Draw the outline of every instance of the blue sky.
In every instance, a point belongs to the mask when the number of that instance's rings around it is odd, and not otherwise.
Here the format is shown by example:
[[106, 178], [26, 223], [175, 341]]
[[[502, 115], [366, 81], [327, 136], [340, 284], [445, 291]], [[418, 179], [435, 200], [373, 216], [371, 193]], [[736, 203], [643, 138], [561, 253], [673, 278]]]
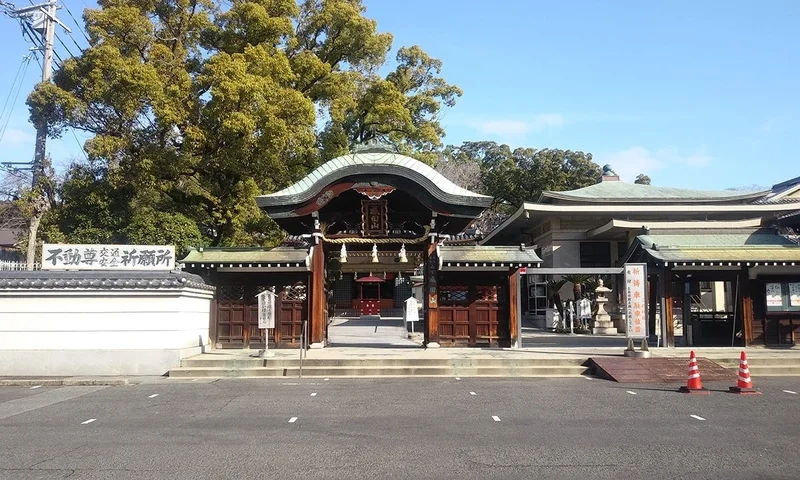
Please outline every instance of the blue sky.
[[[767, 186], [800, 175], [800, 162], [795, 158], [800, 146], [795, 126], [800, 120], [800, 2], [788, 0], [687, 2], [593, 1], [459, 0], [365, 0], [368, 16], [377, 20], [380, 30], [395, 34], [395, 47], [417, 44], [444, 63], [444, 78], [464, 89], [464, 97], [443, 115], [447, 144], [473, 140], [493, 140], [517, 147], [552, 147], [592, 152], [598, 164], [610, 163], [625, 180], [632, 181], [638, 173], [648, 173], [654, 184], [677, 187], [715, 189], [753, 185]], [[24, 95], [38, 79], [38, 64], [30, 66], [23, 89], [0, 147], [3, 161], [31, 158], [33, 130], [27, 123]], [[0, 29], [0, 39], [4, 44], [0, 90], [3, 101], [27, 46], [13, 20], [4, 19], [6, 28]], [[70, 156], [80, 157], [76, 139], [70, 134], [49, 145], [56, 164], [67, 164]], [[77, 18], [84, 7], [83, 0], [69, 0], [65, 3]], [[64, 9], [59, 15], [69, 26], [75, 26]], [[77, 49], [62, 35], [73, 52]]]

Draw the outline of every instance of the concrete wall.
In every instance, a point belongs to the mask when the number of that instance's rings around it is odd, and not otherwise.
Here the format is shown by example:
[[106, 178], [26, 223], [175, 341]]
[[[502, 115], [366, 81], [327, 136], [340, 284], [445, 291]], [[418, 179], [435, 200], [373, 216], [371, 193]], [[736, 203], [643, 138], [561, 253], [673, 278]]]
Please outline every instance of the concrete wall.
[[160, 375], [179, 365], [181, 359], [201, 352], [208, 346], [209, 314], [212, 292], [190, 288], [177, 289], [126, 290], [0, 290], [0, 376], [19, 375]]

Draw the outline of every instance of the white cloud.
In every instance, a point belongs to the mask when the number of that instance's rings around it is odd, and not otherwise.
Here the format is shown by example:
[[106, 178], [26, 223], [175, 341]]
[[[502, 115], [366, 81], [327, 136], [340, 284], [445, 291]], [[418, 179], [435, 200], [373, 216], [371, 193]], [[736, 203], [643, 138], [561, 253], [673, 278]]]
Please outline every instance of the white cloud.
[[2, 144], [6, 146], [11, 145], [27, 144], [35, 142], [35, 135], [32, 133], [24, 130], [13, 128], [7, 128], [2, 138]]
[[595, 161], [601, 165], [610, 164], [616, 173], [625, 181], [632, 182], [639, 173], [650, 175], [659, 170], [670, 167], [678, 167], [685, 166], [697, 168], [708, 166], [714, 161], [713, 157], [707, 154], [702, 148], [688, 154], [681, 154], [674, 148], [667, 148], [652, 152], [644, 147], [636, 146], [627, 149], [609, 154], [596, 156]]
[[526, 120], [506, 119], [473, 121], [468, 124], [483, 134], [509, 137], [518, 137], [534, 131], [540, 131], [546, 128], [557, 127], [564, 125], [565, 119], [563, 115], [550, 113], [539, 114]]

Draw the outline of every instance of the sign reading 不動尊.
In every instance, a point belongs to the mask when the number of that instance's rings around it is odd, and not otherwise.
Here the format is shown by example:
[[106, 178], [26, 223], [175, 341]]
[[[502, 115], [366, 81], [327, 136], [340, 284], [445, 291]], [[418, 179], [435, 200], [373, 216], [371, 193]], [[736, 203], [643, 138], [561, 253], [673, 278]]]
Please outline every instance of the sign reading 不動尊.
[[646, 268], [646, 264], [625, 264], [624, 268], [625, 274], [625, 290], [626, 312], [627, 325], [626, 334], [627, 338], [645, 338], [649, 335], [647, 331], [648, 327], [646, 288], [647, 283]]
[[133, 245], [64, 244], [44, 244], [42, 251], [42, 270], [58, 270], [62, 269], [77, 270], [172, 270], [176, 268], [175, 251], [175, 246]]

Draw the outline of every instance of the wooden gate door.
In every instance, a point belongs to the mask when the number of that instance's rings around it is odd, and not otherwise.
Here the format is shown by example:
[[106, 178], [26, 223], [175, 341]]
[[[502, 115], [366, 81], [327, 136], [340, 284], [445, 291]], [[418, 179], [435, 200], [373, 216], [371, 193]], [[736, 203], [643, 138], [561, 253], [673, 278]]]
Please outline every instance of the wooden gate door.
[[302, 325], [303, 319], [307, 318], [307, 291], [305, 285], [299, 284], [289, 287], [285, 287], [278, 295], [276, 307], [277, 312], [276, 325], [274, 333], [274, 338], [275, 346], [279, 348], [297, 348], [301, 347]]
[[502, 307], [505, 291], [501, 286], [469, 285], [439, 286], [439, 340], [441, 345], [452, 346], [499, 346], [508, 338], [508, 319], [504, 312], [508, 310]]
[[218, 288], [217, 303], [217, 345], [223, 348], [242, 348], [246, 346], [247, 331], [249, 327], [249, 309], [245, 299], [245, 285], [222, 285]]

